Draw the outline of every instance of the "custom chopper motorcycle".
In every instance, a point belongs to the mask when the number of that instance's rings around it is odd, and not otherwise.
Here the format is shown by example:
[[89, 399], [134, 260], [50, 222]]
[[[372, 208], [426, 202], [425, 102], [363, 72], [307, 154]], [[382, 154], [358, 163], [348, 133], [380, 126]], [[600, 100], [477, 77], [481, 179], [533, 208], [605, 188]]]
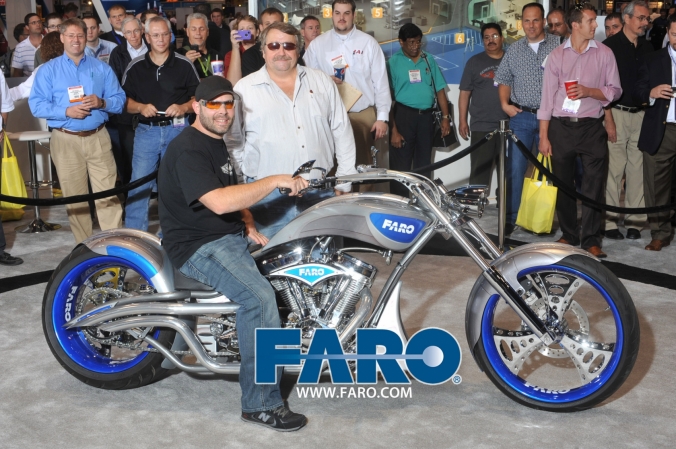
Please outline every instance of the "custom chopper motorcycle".
[[[471, 354], [481, 369], [505, 395], [524, 405], [541, 410], [564, 412], [587, 409], [610, 397], [628, 377], [639, 349], [639, 323], [632, 299], [617, 277], [586, 251], [556, 243], [526, 244], [503, 254], [468, 214], [477, 212], [480, 217], [486, 202], [485, 188], [473, 186], [449, 191], [439, 182], [414, 174], [360, 166], [357, 173], [336, 179], [323, 176], [310, 182], [310, 188], [331, 188], [336, 182], [397, 181], [408, 187], [411, 199], [384, 193], [347, 194], [323, 201], [302, 213], [252, 255], [277, 294], [282, 327], [301, 328], [304, 341], [310, 340], [315, 329], [335, 328], [345, 353], [352, 352], [357, 328], [391, 329], [407, 341], [399, 310], [402, 274], [436, 233], [456, 240], [482, 271], [469, 296], [466, 311], [466, 334]], [[119, 229], [99, 233], [81, 244], [57, 267], [46, 288], [42, 312], [43, 328], [49, 347], [62, 366], [75, 377], [95, 387], [107, 389], [137, 388], [159, 379], [176, 367], [187, 372], [237, 373], [239, 369], [236, 321], [238, 305], [202, 283], [187, 278], [173, 268], [157, 237], [139, 230]], [[370, 293], [378, 268], [358, 258], [363, 250], [381, 254], [389, 265], [394, 252], [404, 252], [376, 299]], [[368, 243], [368, 248], [340, 248], [335, 245], [336, 236]], [[311, 161], [298, 171], [306, 173], [313, 169]]]

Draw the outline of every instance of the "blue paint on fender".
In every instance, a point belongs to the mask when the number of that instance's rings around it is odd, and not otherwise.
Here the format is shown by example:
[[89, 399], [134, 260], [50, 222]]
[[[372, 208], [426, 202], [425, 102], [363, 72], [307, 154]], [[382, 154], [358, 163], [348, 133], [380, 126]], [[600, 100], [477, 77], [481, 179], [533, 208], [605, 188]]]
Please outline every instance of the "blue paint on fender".
[[411, 243], [418, 235], [425, 225], [424, 221], [418, 219], [388, 214], [372, 213], [370, 217], [371, 222], [380, 233], [389, 239], [401, 243]]

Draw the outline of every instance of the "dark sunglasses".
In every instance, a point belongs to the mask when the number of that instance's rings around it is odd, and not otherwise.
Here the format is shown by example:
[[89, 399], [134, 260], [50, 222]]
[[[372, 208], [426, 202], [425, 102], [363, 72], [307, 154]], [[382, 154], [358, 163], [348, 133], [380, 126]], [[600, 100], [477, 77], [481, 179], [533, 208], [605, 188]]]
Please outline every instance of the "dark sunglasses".
[[279, 50], [281, 46], [284, 50], [291, 51], [295, 50], [297, 46], [295, 43], [287, 42], [280, 43], [278, 42], [273, 42], [267, 44], [268, 49], [274, 51]]
[[220, 109], [221, 105], [225, 105], [225, 109], [229, 110], [234, 108], [234, 102], [233, 100], [225, 101], [212, 101], [200, 100], [201, 104], [205, 106], [209, 109], [216, 110]]

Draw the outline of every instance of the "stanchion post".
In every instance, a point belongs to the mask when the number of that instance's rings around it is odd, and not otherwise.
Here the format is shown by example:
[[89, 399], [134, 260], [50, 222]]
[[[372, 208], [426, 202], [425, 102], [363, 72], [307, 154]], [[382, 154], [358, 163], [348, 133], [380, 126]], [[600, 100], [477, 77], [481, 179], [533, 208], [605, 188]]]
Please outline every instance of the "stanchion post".
[[499, 156], [498, 179], [498, 206], [499, 210], [498, 231], [498, 246], [501, 251], [504, 251], [505, 230], [506, 218], [506, 183], [505, 168], [506, 164], [505, 160], [507, 147], [507, 141], [508, 137], [507, 133], [509, 120], [501, 120], [499, 124]]

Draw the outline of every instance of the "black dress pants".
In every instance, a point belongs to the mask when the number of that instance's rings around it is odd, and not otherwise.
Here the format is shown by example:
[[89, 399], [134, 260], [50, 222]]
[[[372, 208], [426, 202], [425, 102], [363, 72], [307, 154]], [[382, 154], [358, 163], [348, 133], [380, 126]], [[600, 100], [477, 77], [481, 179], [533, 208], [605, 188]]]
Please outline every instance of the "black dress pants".
[[[431, 164], [434, 123], [433, 112], [420, 113], [416, 110], [396, 104], [394, 118], [398, 131], [403, 137], [405, 142], [399, 149], [390, 145], [389, 160], [391, 170], [407, 172]], [[397, 182], [391, 182], [390, 192], [408, 198], [409, 192], [407, 188]], [[432, 173], [427, 171], [423, 176], [430, 177]]]
[[[605, 195], [604, 191], [607, 172], [608, 149], [607, 142], [607, 134], [603, 125], [603, 118], [595, 119], [581, 119], [578, 123], [551, 117], [548, 136], [552, 147], [552, 159], [553, 173], [574, 191], [575, 157], [580, 156], [584, 172], [580, 189], [582, 194], [599, 202], [605, 202]], [[593, 246], [601, 246], [600, 232], [603, 221], [603, 212], [599, 209], [591, 208], [583, 204], [580, 227], [577, 222], [577, 201], [564, 193], [559, 189], [556, 208], [557, 215], [564, 239], [574, 245], [587, 249]]]

